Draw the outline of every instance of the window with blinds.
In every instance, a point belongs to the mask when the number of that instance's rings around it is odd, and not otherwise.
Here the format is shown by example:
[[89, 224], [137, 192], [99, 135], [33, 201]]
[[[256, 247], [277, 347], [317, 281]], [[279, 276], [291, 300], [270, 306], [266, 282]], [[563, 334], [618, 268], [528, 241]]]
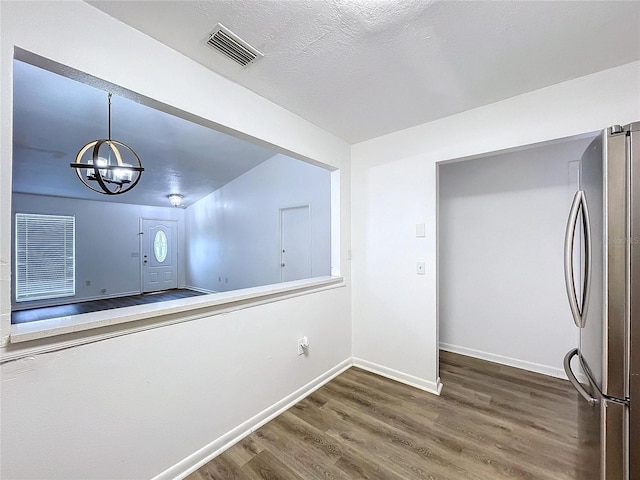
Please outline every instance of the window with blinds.
[[17, 213], [15, 219], [16, 224], [15, 233], [16, 247], [15, 251], [16, 301], [26, 301], [55, 298], [75, 295], [75, 216], [67, 216], [32, 214]]

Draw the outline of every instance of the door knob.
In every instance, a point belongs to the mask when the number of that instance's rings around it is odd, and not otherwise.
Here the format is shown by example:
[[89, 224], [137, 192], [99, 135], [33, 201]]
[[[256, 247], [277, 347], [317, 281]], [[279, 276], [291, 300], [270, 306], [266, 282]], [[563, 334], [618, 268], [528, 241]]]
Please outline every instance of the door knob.
[[283, 263], [281, 263], [281, 267], [285, 267], [285, 264]]

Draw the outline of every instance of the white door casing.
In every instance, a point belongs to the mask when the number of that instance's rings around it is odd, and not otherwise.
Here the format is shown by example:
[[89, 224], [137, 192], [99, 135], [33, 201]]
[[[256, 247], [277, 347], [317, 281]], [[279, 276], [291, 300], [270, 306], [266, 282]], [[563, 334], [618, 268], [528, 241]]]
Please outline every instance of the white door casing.
[[142, 289], [144, 293], [177, 288], [178, 284], [177, 231], [177, 221], [171, 220], [141, 219], [141, 246], [142, 256], [141, 260], [142, 282]]
[[312, 250], [311, 221], [311, 212], [310, 205], [280, 208], [280, 214], [281, 280], [283, 282], [308, 278], [312, 277]]

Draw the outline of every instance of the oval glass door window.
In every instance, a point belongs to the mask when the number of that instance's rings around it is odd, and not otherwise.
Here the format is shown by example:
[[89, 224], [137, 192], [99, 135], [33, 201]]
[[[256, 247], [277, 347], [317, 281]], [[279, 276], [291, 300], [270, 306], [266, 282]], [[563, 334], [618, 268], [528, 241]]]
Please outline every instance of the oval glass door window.
[[163, 230], [158, 230], [154, 238], [154, 246], [153, 244], [155, 259], [160, 263], [164, 262], [167, 256], [168, 250], [168, 246], [167, 237]]

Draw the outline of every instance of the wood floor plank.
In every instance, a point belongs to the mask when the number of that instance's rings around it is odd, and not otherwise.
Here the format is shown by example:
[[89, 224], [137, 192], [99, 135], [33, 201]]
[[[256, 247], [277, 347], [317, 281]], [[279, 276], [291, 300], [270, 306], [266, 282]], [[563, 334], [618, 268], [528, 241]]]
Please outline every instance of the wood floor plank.
[[331, 460], [327, 460], [324, 455], [318, 453], [315, 449], [304, 443], [291, 438], [280, 428], [272, 424], [260, 429], [256, 432], [256, 442], [259, 443], [264, 450], [268, 450], [282, 460], [290, 469], [303, 478], [308, 479], [317, 478], [339, 480], [347, 480], [348, 478], [343, 471], [337, 468]]
[[324, 456], [330, 461], [334, 461], [341, 456], [341, 452], [340, 445], [324, 433], [287, 411], [282, 414], [272, 421], [274, 427], [281, 428], [284, 433], [304, 445], [317, 451]]
[[349, 369], [191, 475], [188, 480], [322, 479], [485, 480], [574, 480], [581, 477], [581, 446], [593, 440], [582, 437], [577, 427], [579, 397], [567, 381], [451, 353], [441, 351], [440, 372], [444, 387], [440, 397], [357, 368]]
[[249, 480], [255, 480], [305, 480], [293, 472], [284, 462], [267, 450], [263, 450], [245, 465], [242, 470]]
[[225, 455], [235, 462], [240, 468], [244, 465], [264, 449], [257, 443], [253, 437], [249, 436], [239, 442], [225, 451]]
[[[546, 410], [533, 401], [530, 394], [526, 395], [522, 390], [517, 394], [521, 396], [515, 396], [513, 391], [507, 391], [508, 386], [486, 386], [477, 379], [469, 379], [467, 375], [457, 372], [453, 375], [449, 374], [449, 378], [454, 382], [464, 382], [472, 388], [484, 389], [491, 394], [491, 405], [487, 407], [476, 405], [477, 408], [491, 415], [496, 415], [532, 429], [537, 429], [543, 432], [565, 436], [571, 436], [567, 430], [572, 428], [574, 420], [561, 415], [556, 415], [554, 410], [552, 415]], [[443, 397], [448, 398], [460, 405], [469, 401], [458, 396], [448, 397], [448, 392], [445, 391], [446, 385], [443, 389]]]
[[[349, 417], [350, 421], [377, 435], [386, 436], [387, 444], [396, 443], [402, 445], [409, 451], [420, 454], [426, 452], [429, 461], [433, 463], [438, 458], [446, 467], [451, 468], [456, 464], [451, 460], [456, 459], [457, 465], [462, 467], [467, 473], [468, 479], [472, 472], [482, 472], [488, 479], [501, 474], [504, 478], [531, 479], [537, 478], [530, 470], [510, 461], [502, 456], [500, 452], [493, 452], [490, 445], [467, 441], [448, 429], [439, 430], [429, 425], [424, 425], [419, 422], [412, 424], [405, 422], [399, 425], [395, 421], [390, 422], [387, 416], [375, 417], [369, 412], [363, 414], [357, 410], [357, 405], [352, 405], [349, 398], [339, 404], [346, 405], [334, 410], [345, 417]], [[329, 403], [323, 408], [329, 408]], [[377, 424], [373, 420], [380, 420]]]
[[332, 426], [332, 422], [330, 418], [323, 414], [318, 405], [307, 398], [305, 398], [289, 409], [289, 412], [304, 421], [312, 425], [320, 431], [325, 432]]
[[343, 387], [349, 390], [353, 393], [359, 395], [376, 404], [387, 407], [402, 412], [411, 416], [411, 418], [420, 418], [424, 423], [428, 424], [437, 418], [437, 413], [431, 410], [418, 405], [411, 399], [407, 400], [396, 394], [392, 391], [386, 392], [377, 385], [367, 385], [366, 382], [359, 381], [357, 371], [353, 375], [349, 370], [347, 375], [342, 375], [335, 380], [334, 385]]
[[474, 411], [470, 411], [460, 415], [442, 415], [435, 423], [435, 427], [460, 433], [472, 441], [479, 443], [492, 443], [501, 449], [517, 449], [518, 453], [533, 458], [543, 453], [547, 458], [554, 456], [562, 458], [573, 457], [576, 452], [576, 446], [569, 443], [552, 438], [546, 435], [538, 435], [536, 431], [524, 431], [517, 426]]
[[402, 430], [406, 430], [418, 435], [429, 435], [429, 424], [434, 420], [418, 421], [409, 414], [407, 414], [399, 409], [373, 401], [368, 400], [366, 394], [359, 391], [352, 390], [337, 383], [326, 384], [325, 388], [343, 403], [359, 410], [375, 418], [380, 418], [386, 423]]
[[404, 478], [412, 479], [433, 478], [448, 480], [478, 479], [479, 477], [451, 463], [441, 451], [435, 451], [429, 446], [415, 441], [397, 429], [373, 418], [364, 418], [358, 412], [339, 402], [328, 402], [324, 408], [328, 415], [333, 415], [344, 420], [336, 423], [327, 433], [338, 438], [351, 449], [369, 457], [377, 462], [386, 465], [393, 464], [396, 470], [402, 473]]
[[346, 473], [350, 479], [367, 479], [404, 480], [403, 476], [392, 471], [388, 465], [374, 462], [369, 455], [363, 455], [347, 447], [340, 459], [336, 462], [336, 466]]
[[[277, 455], [284, 460], [291, 469], [304, 478], [332, 478], [339, 479], [346, 478], [343, 472], [334, 466], [335, 461], [340, 457], [341, 452], [329, 447], [335, 441], [323, 432], [315, 431], [312, 425], [304, 425], [304, 421], [294, 419], [288, 422], [279, 417], [277, 422], [271, 422], [255, 432], [256, 441], [266, 449]], [[289, 434], [296, 428], [299, 433], [293, 435]]]
[[197, 471], [187, 477], [187, 480], [248, 480], [249, 478], [242, 470], [232, 459], [225, 455], [220, 455], [202, 467]]

